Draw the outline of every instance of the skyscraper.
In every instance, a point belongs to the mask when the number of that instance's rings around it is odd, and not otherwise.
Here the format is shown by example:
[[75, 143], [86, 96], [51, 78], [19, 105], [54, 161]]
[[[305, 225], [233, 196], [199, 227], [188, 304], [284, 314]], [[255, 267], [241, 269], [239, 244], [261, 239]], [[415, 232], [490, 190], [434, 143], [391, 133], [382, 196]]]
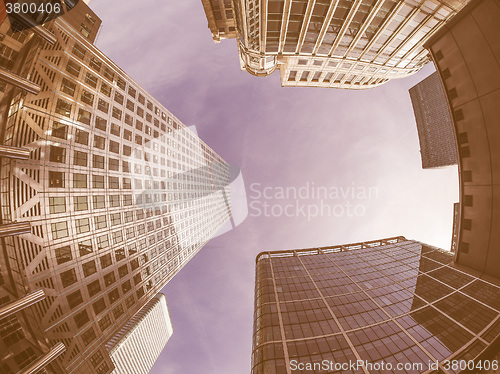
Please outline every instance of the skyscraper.
[[2, 273], [0, 317], [9, 317], [0, 321], [2, 369], [6, 372], [25, 370], [32, 364], [49, 372], [92, 373], [104, 374], [112, 371], [113, 364], [105, 347], [112, 337], [136, 315], [230, 218], [229, 165], [165, 108], [92, 44], [101, 20], [81, 0], [74, 9], [46, 24], [19, 32], [12, 31], [8, 17], [0, 27], [5, 37], [1, 43], [0, 74], [2, 80], [0, 148], [1, 239], [0, 268]]
[[[364, 89], [378, 86], [394, 78], [404, 77], [416, 72], [430, 60], [422, 44], [466, 4], [466, 0], [430, 0], [426, 1], [378, 0], [231, 0], [233, 15], [228, 9], [229, 2], [225, 1], [224, 12], [218, 0], [204, 0], [203, 4], [214, 40], [237, 37], [241, 67], [256, 76], [267, 76], [279, 68], [282, 86], [302, 86]], [[236, 36], [225, 31], [233, 27], [236, 20]]]
[[115, 366], [114, 374], [126, 374], [130, 373], [139, 374], [148, 374], [150, 370], [173, 333], [173, 330], [167, 306], [165, 295], [159, 293], [135, 315], [110, 341], [107, 345], [112, 360]]
[[500, 343], [500, 280], [495, 284], [481, 279], [453, 265], [453, 254], [403, 237], [395, 237], [382, 240], [327, 247], [261, 253], [257, 256], [256, 273], [252, 374], [268, 373], [289, 374], [302, 372], [327, 373], [424, 372], [428, 370], [444, 373], [460, 372], [445, 360], [486, 360], [489, 348]]
[[499, 97], [500, 89], [500, 51], [497, 47], [500, 36], [500, 9], [496, 0], [474, 0], [469, 3], [454, 19], [431, 38], [426, 45], [431, 54], [444, 86], [453, 121], [458, 147], [460, 194], [460, 225], [458, 229], [458, 245], [456, 257], [457, 263], [496, 278], [500, 278], [500, 248], [498, 244], [500, 240], [500, 190], [497, 182], [500, 177], [500, 133], [497, 128], [500, 115]]
[[420, 149], [423, 169], [453, 165], [457, 165], [457, 150], [452, 119], [443, 86], [440, 80], [439, 74], [435, 72], [410, 89], [409, 91], [414, 111], [420, 144]]

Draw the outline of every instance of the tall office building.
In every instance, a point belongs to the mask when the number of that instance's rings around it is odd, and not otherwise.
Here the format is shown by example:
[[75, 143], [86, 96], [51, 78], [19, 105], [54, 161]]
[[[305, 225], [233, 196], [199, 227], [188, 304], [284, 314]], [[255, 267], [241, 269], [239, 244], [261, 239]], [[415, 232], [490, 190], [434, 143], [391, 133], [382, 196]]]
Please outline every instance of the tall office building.
[[229, 167], [225, 161], [92, 44], [101, 21], [81, 0], [72, 10], [49, 23], [14, 33], [7, 17], [1, 25], [0, 78], [3, 82], [0, 100], [0, 188], [1, 204], [0, 301], [0, 352], [3, 372], [7, 373], [30, 369], [61, 373], [110, 373], [114, 367], [105, 346], [166, 284], [230, 218]]
[[452, 165], [456, 165], [458, 161], [453, 123], [446, 98], [446, 95], [438, 73], [435, 72], [410, 89], [409, 91], [414, 111], [420, 144], [420, 148], [422, 164], [423, 169], [440, 167]]
[[[301, 86], [364, 89], [378, 86], [394, 78], [404, 77], [416, 72], [430, 60], [422, 44], [466, 4], [466, 0], [283, 0], [240, 0], [224, 1], [224, 9], [220, 0], [202, 0], [214, 41], [233, 36], [229, 31], [236, 21], [236, 32], [241, 68], [257, 76], [267, 76], [279, 68], [282, 86]], [[232, 14], [227, 7], [232, 4]]]
[[474, 0], [469, 3], [454, 19], [431, 38], [426, 45], [430, 52], [445, 89], [446, 95], [453, 121], [458, 147], [460, 194], [460, 224], [458, 228], [458, 241], [456, 262], [487, 275], [500, 278], [500, 229], [500, 190], [498, 186], [500, 175], [500, 133], [498, 129], [500, 114], [500, 50], [497, 46], [500, 39], [500, 8], [497, 0]]
[[456, 366], [450, 367], [446, 360], [484, 360], [488, 358], [490, 348], [500, 343], [500, 283], [493, 284], [458, 268], [453, 263], [453, 254], [403, 237], [396, 237], [382, 240], [336, 246], [260, 253], [257, 257], [256, 274], [252, 374], [333, 373], [425, 372], [454, 373], [461, 371]]
[[110, 341], [107, 345], [112, 360], [115, 366], [114, 374], [148, 374], [163, 349], [173, 333], [173, 330], [167, 306], [165, 295], [159, 293], [135, 315]]

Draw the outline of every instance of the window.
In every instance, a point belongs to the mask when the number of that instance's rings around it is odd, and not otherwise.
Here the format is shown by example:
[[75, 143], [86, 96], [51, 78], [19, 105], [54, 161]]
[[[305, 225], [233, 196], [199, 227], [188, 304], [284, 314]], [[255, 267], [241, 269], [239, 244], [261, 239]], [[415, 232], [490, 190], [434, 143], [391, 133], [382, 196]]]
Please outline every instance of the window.
[[76, 83], [75, 83], [71, 81], [66, 78], [63, 78], [60, 90], [64, 93], [65, 93], [73, 97], [75, 93], [76, 87]]
[[49, 187], [56, 188], [62, 188], [66, 187], [64, 182], [65, 178], [64, 172], [49, 171]]
[[101, 291], [101, 287], [99, 281], [100, 280], [96, 280], [88, 284], [87, 288], [90, 296], [91, 297], [95, 295]]
[[[93, 155], [93, 167], [95, 168], [104, 169], [104, 157], [102, 156], [97, 155]], [[103, 188], [102, 186], [101, 188]]]
[[136, 129], [140, 131], [142, 131], [143, 127], [143, 123], [142, 122], [137, 120], [136, 123]]
[[134, 259], [130, 262], [132, 271], [138, 268], [139, 267], [139, 263], [137, 258], [135, 259]]
[[[119, 159], [109, 158], [108, 165], [109, 170], [118, 171], [119, 169]], [[118, 186], [117, 188], [119, 188]]]
[[76, 143], [84, 145], [88, 145], [89, 133], [85, 131], [78, 129], [76, 129], [75, 136], [75, 141]]
[[131, 206], [133, 203], [132, 199], [132, 195], [123, 195], [123, 205], [126, 206]]
[[134, 296], [135, 295], [130, 295], [125, 301], [127, 308], [131, 308], [134, 304], [135, 301]]
[[119, 248], [121, 249], [115, 250], [115, 258], [117, 262], [122, 260], [126, 258], [125, 253], [125, 249], [123, 248]]
[[131, 179], [129, 178], [123, 178], [122, 181], [123, 185], [123, 189], [129, 189], [133, 188], [131, 186]]
[[[74, 152], [74, 156], [73, 161], [74, 161], [74, 165], [87, 167], [87, 153], [75, 150]], [[86, 188], [86, 186], [82, 188]]]
[[91, 106], [93, 105], [94, 95], [88, 91], [84, 90], [82, 90], [81, 98], [81, 102], [82, 102]]
[[124, 265], [120, 267], [119, 266], [118, 273], [120, 278], [122, 278], [128, 274], [128, 269], [126, 264]]
[[111, 97], [111, 94], [112, 90], [110, 86], [103, 82], [102, 81], [100, 92], [109, 97]]
[[75, 211], [79, 211], [88, 210], [88, 200], [87, 196], [75, 196], [74, 199], [74, 205]]
[[107, 224], [106, 215], [101, 215], [99, 216], [95, 216], [94, 219], [95, 229], [97, 230], [102, 229], [107, 227]]
[[64, 100], [58, 99], [55, 110], [56, 113], [67, 117], [70, 117], [71, 112], [72, 108], [72, 105]]
[[119, 207], [120, 205], [120, 200], [118, 195], [110, 195], [109, 198], [110, 207]]
[[130, 280], [128, 280], [122, 284], [122, 290], [123, 294], [125, 294], [130, 291], [132, 287], [131, 284]]
[[78, 115], [77, 120], [87, 125], [90, 125], [91, 121], [91, 114], [90, 112], [80, 108], [78, 112]]
[[66, 149], [61, 147], [53, 146], [51, 144], [50, 149], [50, 158], [49, 158], [51, 162], [65, 163], [65, 157]]
[[92, 245], [92, 243], [90, 239], [83, 241], [78, 244], [79, 249], [79, 253], [81, 257], [82, 257], [93, 252]]
[[108, 113], [109, 111], [109, 103], [108, 103], [104, 100], [100, 98], [98, 100], [98, 104], [97, 109], [105, 113]]
[[100, 257], [101, 268], [103, 269], [111, 265], [112, 263], [111, 253], [110, 255], [109, 253]]
[[141, 107], [137, 106], [136, 112], [140, 117], [144, 117], [144, 111]]
[[69, 246], [65, 246], [56, 249], [55, 252], [57, 264], [59, 265], [69, 261], [72, 260], [72, 256], [71, 247]]
[[104, 275], [104, 280], [106, 287], [114, 283], [116, 280], [114, 272], [107, 273], [109, 274]]
[[84, 23], [83, 22], [80, 26], [80, 32], [84, 37], [88, 38], [91, 32], [91, 28], [87, 25]]
[[80, 328], [90, 321], [88, 314], [86, 310], [83, 310], [83, 311], [75, 315], [74, 320], [77, 327], [78, 328]]
[[153, 105], [149, 100], [147, 103], [147, 109], [151, 111], [153, 110]]
[[135, 135], [135, 143], [139, 145], [142, 145], [142, 137], [139, 135]]
[[85, 83], [86, 83], [90, 86], [94, 88], [98, 87], [97, 86], [98, 80], [98, 78], [89, 72], [87, 72], [86, 75], [85, 79]]
[[108, 295], [108, 299], [111, 305], [112, 304], [119, 300], [119, 293], [118, 288], [114, 288]]
[[114, 245], [115, 244], [123, 242], [123, 232], [120, 230], [112, 233]]
[[106, 304], [103, 297], [97, 301], [93, 303], [93, 309], [96, 315], [100, 314], [100, 313], [106, 309]]
[[94, 147], [100, 149], [105, 149], [105, 138], [97, 135], [94, 135]]
[[109, 145], [109, 151], [114, 153], [119, 154], [120, 152], [120, 147], [118, 142], [110, 140]]
[[123, 137], [125, 140], [132, 141], [132, 132], [128, 130], [125, 129], [123, 135]]
[[75, 42], [72, 52], [72, 54], [79, 58], [83, 60], [84, 57], [86, 52], [85, 48], [76, 43]]
[[105, 197], [102, 195], [94, 195], [93, 198], [93, 208], [96, 209], [100, 209], [105, 208]]
[[104, 188], [104, 176], [100, 175], [92, 175], [93, 187], [94, 188]]
[[115, 107], [113, 107], [112, 114], [113, 117], [119, 120], [121, 120], [122, 115], [122, 111], [119, 109]]
[[112, 123], [111, 126], [110, 133], [114, 135], [119, 137], [121, 133], [121, 130], [119, 125]]
[[113, 314], [115, 319], [117, 319], [122, 315], [124, 314], [124, 309], [122, 305], [121, 304], [114, 308], [113, 310]]
[[120, 104], [121, 105], [123, 105], [124, 100], [124, 96], [120, 93], [119, 92], [115, 92], [114, 99], [114, 101]]
[[111, 81], [112, 82], [114, 78], [114, 74], [110, 68], [106, 67], [105, 66], [103, 76], [107, 79]]
[[65, 288], [77, 282], [77, 280], [76, 273], [74, 269], [70, 269], [60, 274], [60, 278], [63, 286]]
[[103, 249], [108, 247], [109, 245], [109, 239], [107, 234], [105, 235], [104, 235], [97, 237], [96, 242], [97, 240], [97, 248], [99, 249]]
[[[112, 323], [109, 315], [105, 315], [100, 321], [99, 319], [99, 328], [104, 332], [111, 324]], [[98, 353], [100, 353], [99, 351]]]
[[72, 293], [67, 296], [67, 301], [69, 305], [70, 309], [74, 309], [76, 306], [80, 305], [83, 301], [82, 295], [80, 291], [80, 290], [77, 291]]
[[66, 212], [65, 197], [49, 197], [49, 210], [51, 214], [55, 214], [62, 213]]
[[81, 66], [71, 60], [69, 60], [66, 67], [66, 71], [77, 78], [79, 77], [80, 69], [81, 71]]
[[144, 294], [144, 290], [142, 286], [136, 291], [137, 298], [140, 299]]
[[137, 286], [142, 280], [141, 274], [139, 273], [135, 275], [134, 274], [133, 281], [134, 279], [134, 284]]
[[119, 189], [119, 178], [117, 177], [112, 177], [110, 176], [108, 180], [109, 186], [107, 186], [111, 189]]
[[101, 61], [100, 61], [93, 57], [91, 57], [89, 62], [89, 66], [93, 69], [99, 72], [101, 68]]
[[63, 238], [68, 236], [67, 222], [63, 221], [65, 222], [61, 222], [53, 223], [51, 225], [52, 231], [52, 235], [54, 240], [56, 239]]
[[133, 126], [133, 117], [131, 116], [127, 113], [125, 113], [125, 120], [124, 120], [127, 125], [132, 126]]
[[93, 341], [95, 340], [96, 336], [95, 332], [92, 327], [91, 328], [82, 334], [82, 339], [85, 345], [89, 345]]
[[91, 14], [87, 13], [85, 17], [85, 20], [91, 24], [92, 25], [96, 24], [95, 23], [95, 20]]
[[133, 112], [135, 111], [135, 107], [134, 103], [130, 100], [127, 100], [126, 104], [126, 108], [131, 111]]
[[86, 174], [82, 174], [74, 173], [73, 176], [73, 187], [76, 188], [87, 188], [87, 176]]
[[117, 82], [116, 82], [118, 87], [125, 91], [126, 87], [126, 83], [122, 78], [118, 76], [117, 78]]
[[89, 220], [88, 218], [81, 218], [83, 219], [79, 219], [75, 220], [76, 233], [78, 234], [85, 233], [90, 231], [90, 227]]
[[131, 86], [129, 86], [128, 94], [134, 98], [136, 97], [136, 93], [137, 93], [136, 89], [135, 89]]

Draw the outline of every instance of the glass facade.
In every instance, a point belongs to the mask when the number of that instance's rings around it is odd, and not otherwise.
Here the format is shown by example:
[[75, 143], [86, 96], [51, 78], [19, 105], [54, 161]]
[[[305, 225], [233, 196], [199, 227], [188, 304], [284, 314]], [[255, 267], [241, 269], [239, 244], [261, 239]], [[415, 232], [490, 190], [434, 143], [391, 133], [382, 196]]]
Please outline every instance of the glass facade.
[[271, 373], [351, 373], [400, 372], [413, 373], [439, 370], [443, 373], [455, 373], [460, 371], [445, 360], [470, 360], [475, 358], [496, 339], [500, 331], [500, 291], [499, 287], [453, 267], [451, 253], [417, 242], [398, 237], [384, 240], [349, 245], [290, 251], [264, 252], [257, 257], [254, 324], [252, 374]]
[[[71, 17], [89, 8], [81, 1], [73, 11], [43, 26], [57, 39], [53, 45], [29, 33], [30, 43], [18, 45], [21, 57], [13, 68], [15, 73], [41, 87], [37, 95], [7, 85], [1, 102], [2, 112], [1, 145], [29, 150], [28, 159], [0, 158], [1, 223], [5, 225], [23, 222], [30, 224], [30, 231], [2, 239], [1, 271], [6, 279], [10, 279], [9, 269], [16, 269], [15, 285], [0, 301], [1, 306], [26, 292], [41, 289], [45, 292], [45, 299], [31, 307], [49, 347], [61, 341], [66, 349], [59, 361], [68, 373], [109, 373], [114, 367], [104, 346], [202, 247], [230, 218], [230, 166], [171, 113], [89, 42]], [[20, 365], [9, 358], [6, 365], [15, 372], [36, 360], [40, 355], [35, 351]], [[6, 356], [12, 345], [9, 340], [2, 350]], [[7, 18], [0, 27], [4, 30], [10, 27]], [[2, 43], [12, 43], [12, 38], [6, 37]]]

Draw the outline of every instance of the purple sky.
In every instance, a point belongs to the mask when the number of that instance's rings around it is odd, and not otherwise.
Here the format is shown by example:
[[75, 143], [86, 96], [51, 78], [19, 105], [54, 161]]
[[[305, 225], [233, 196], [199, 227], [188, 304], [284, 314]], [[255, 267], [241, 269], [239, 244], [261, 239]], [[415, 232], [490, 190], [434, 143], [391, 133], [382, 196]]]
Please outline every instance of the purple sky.
[[[422, 170], [416, 129], [408, 89], [433, 72], [433, 67], [429, 66], [410, 78], [393, 81], [379, 88], [363, 91], [310, 88], [281, 88], [278, 72], [267, 78], [257, 78], [240, 70], [235, 39], [213, 44], [200, 0], [144, 0], [140, 1], [94, 0], [89, 4], [104, 22], [96, 45], [186, 125], [196, 125], [199, 136], [227, 161], [240, 167], [247, 187], [248, 202], [259, 208], [266, 202], [282, 207], [295, 201], [257, 198], [255, 190], [261, 191], [266, 187], [301, 187], [307, 184], [324, 187], [375, 189], [378, 194], [370, 199], [337, 198], [326, 202], [335, 205], [359, 205], [358, 216], [320, 216], [309, 219], [302, 216], [264, 217], [251, 208], [247, 219], [236, 229], [212, 240], [195, 257], [162, 291], [166, 294], [175, 333], [152, 370], [152, 374], [237, 374], [250, 372], [255, 257], [261, 251], [341, 244], [401, 235], [446, 249], [450, 248], [453, 203], [458, 200], [457, 167], [434, 170]], [[318, 205], [319, 199], [302, 199], [299, 204]]]

